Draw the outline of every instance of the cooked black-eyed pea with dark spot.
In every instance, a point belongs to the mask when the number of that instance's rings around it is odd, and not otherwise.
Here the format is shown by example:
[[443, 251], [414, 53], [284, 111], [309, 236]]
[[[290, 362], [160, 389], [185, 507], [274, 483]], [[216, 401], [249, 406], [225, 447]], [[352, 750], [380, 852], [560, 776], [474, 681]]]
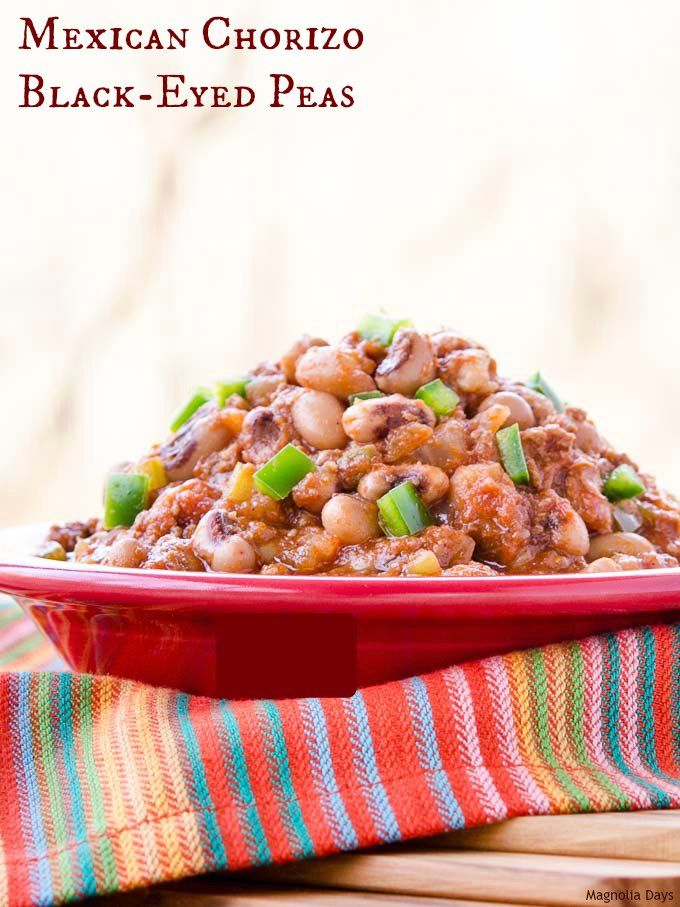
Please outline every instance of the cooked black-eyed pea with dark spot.
[[[192, 477], [197, 463], [203, 458], [224, 448], [234, 435], [234, 426], [224, 419], [224, 412], [218, 409], [212, 404], [208, 403], [186, 422], [181, 427], [176, 434], [161, 447], [158, 455], [164, 466], [168, 480], [172, 482], [186, 480]], [[242, 423], [240, 417], [238, 421], [239, 428]]]
[[343, 427], [348, 436], [357, 442], [366, 443], [383, 440], [393, 431], [411, 423], [420, 423], [433, 428], [436, 423], [436, 417], [431, 409], [421, 400], [410, 399], [399, 393], [384, 397], [362, 400], [358, 400], [346, 410], [343, 416]]
[[230, 520], [227, 514], [221, 510], [211, 510], [200, 520], [192, 539], [193, 552], [214, 571], [224, 573], [251, 573], [255, 568], [258, 561], [254, 548], [238, 533], [237, 528]]
[[449, 489], [449, 478], [444, 470], [431, 465], [419, 463], [392, 466], [379, 466], [373, 469], [360, 480], [357, 491], [366, 499], [376, 501], [397, 484], [407, 481], [411, 482], [425, 504], [431, 504], [445, 497]]
[[291, 420], [285, 417], [276, 407], [257, 407], [249, 411], [245, 417], [241, 431], [238, 439], [241, 447], [241, 457], [243, 461], [259, 465], [266, 463], [292, 440], [294, 433], [294, 427]]
[[398, 394], [413, 395], [422, 386], [433, 380], [436, 374], [436, 362], [431, 342], [428, 338], [410, 329], [404, 329], [397, 332], [385, 358], [380, 363], [374, 375], [378, 388], [386, 394]]

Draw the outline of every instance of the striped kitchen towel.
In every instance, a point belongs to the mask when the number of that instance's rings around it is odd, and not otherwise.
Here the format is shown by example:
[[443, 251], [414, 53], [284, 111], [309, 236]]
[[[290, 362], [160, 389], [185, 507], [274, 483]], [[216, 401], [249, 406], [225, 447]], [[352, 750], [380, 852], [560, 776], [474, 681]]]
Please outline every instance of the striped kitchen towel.
[[0, 671], [59, 670], [67, 670], [66, 666], [49, 641], [39, 632], [31, 619], [24, 615], [19, 606], [11, 599], [0, 593]]
[[[680, 625], [633, 630], [494, 658], [359, 692], [349, 699], [231, 702], [205, 699], [113, 678], [44, 671], [0, 673], [0, 905], [49, 905], [205, 872], [295, 860], [407, 839], [527, 814], [680, 807]], [[33, 650], [19, 631], [9, 639], [19, 660]]]

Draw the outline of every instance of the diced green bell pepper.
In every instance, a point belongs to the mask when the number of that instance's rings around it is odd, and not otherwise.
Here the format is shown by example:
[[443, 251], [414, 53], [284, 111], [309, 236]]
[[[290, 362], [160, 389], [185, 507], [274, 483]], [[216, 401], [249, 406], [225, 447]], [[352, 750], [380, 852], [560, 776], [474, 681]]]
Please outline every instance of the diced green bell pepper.
[[138, 514], [146, 508], [148, 500], [149, 486], [149, 476], [132, 473], [114, 473], [109, 476], [106, 484], [105, 497], [104, 528], [109, 529], [121, 526], [129, 527], [133, 524]]
[[634, 469], [629, 464], [621, 464], [612, 471], [604, 482], [603, 489], [604, 494], [611, 503], [636, 497], [645, 491], [645, 487]]
[[504, 469], [515, 484], [526, 485], [530, 484], [530, 477], [524, 453], [518, 423], [496, 432], [496, 440]]
[[414, 326], [410, 319], [395, 319], [384, 313], [380, 312], [366, 315], [360, 323], [357, 330], [363, 339], [374, 341], [379, 344], [386, 347], [390, 345], [396, 333], [401, 328]]
[[229, 397], [235, 394], [245, 399], [246, 397], [246, 386], [252, 379], [248, 376], [238, 376], [240, 377], [229, 378], [216, 382], [215, 389], [215, 397], [219, 407], [223, 407]]
[[375, 391], [370, 391], [353, 394], [349, 396], [348, 400], [350, 405], [352, 405], [358, 400], [367, 400], [377, 398], [384, 396], [384, 394], [377, 390], [373, 390]]
[[170, 426], [171, 431], [175, 432], [203, 405], [213, 399], [213, 395], [209, 389], [205, 388], [199, 388], [189, 400], [178, 410], [173, 419]]
[[433, 524], [434, 520], [430, 512], [425, 505], [411, 482], [407, 481], [392, 489], [377, 500], [380, 525], [386, 535], [394, 537], [412, 535]]
[[560, 413], [564, 412], [565, 405], [562, 400], [541, 374], [538, 370], [527, 380], [527, 386], [551, 400], [557, 412]]
[[300, 450], [292, 444], [288, 444], [254, 474], [253, 479], [256, 488], [260, 493], [265, 494], [275, 500], [281, 500], [287, 497], [295, 486], [310, 472], [316, 469], [315, 463]]
[[455, 409], [459, 402], [459, 396], [449, 387], [438, 378], [419, 388], [416, 392], [415, 397], [422, 400], [433, 410], [438, 417], [442, 417], [450, 415]]

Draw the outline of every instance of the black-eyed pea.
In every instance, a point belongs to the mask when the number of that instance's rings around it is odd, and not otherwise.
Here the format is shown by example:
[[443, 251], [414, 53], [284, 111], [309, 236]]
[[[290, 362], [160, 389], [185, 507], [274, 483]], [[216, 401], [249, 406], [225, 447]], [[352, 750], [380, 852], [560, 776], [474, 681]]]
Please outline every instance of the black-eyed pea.
[[311, 446], [319, 450], [323, 450], [343, 448], [348, 440], [342, 424], [344, 408], [336, 396], [332, 394], [315, 390], [307, 390], [298, 397], [292, 407], [291, 413], [295, 428], [301, 437]]
[[551, 532], [551, 541], [554, 548], [568, 555], [576, 557], [584, 556], [589, 551], [589, 537], [587, 528], [582, 518], [573, 508], [569, 507], [561, 515]]
[[637, 533], [629, 532], [613, 532], [595, 536], [591, 539], [586, 558], [591, 563], [601, 558], [610, 558], [618, 554], [634, 556], [639, 556], [649, 552], [654, 551], [654, 547], [650, 541]]
[[339, 539], [343, 545], [350, 545], [359, 544], [380, 536], [377, 507], [374, 502], [365, 500], [358, 496], [347, 494], [335, 494], [325, 505], [321, 514], [321, 518], [324, 530]]
[[436, 417], [432, 409], [421, 400], [410, 399], [400, 394], [393, 394], [389, 396], [357, 401], [344, 412], [343, 425], [345, 431], [353, 440], [363, 443], [367, 443], [383, 440], [392, 431], [413, 423], [425, 425], [431, 429], [436, 423]]
[[375, 390], [375, 382], [366, 369], [366, 360], [357, 349], [328, 346], [319, 346], [308, 349], [297, 363], [295, 374], [298, 384], [311, 389], [328, 393], [345, 400], [351, 395]]
[[397, 393], [411, 396], [423, 385], [433, 380], [436, 374], [436, 362], [430, 340], [411, 329], [398, 331], [385, 357], [376, 370], [375, 377], [378, 387], [387, 394]]
[[624, 569], [615, 561], [609, 557], [600, 557], [588, 564], [581, 572], [586, 573], [620, 572]]
[[393, 478], [391, 468], [383, 465], [375, 468], [361, 478], [358, 485], [357, 490], [364, 499], [371, 501], [376, 501], [390, 490], [393, 485]]
[[250, 544], [240, 535], [234, 534], [225, 539], [217, 548], [213, 557], [211, 566], [214, 571], [225, 573], [250, 573], [256, 568], [256, 553]]
[[326, 504], [339, 489], [339, 470], [336, 463], [330, 461], [323, 464], [315, 470], [308, 473], [294, 488], [291, 495], [296, 506], [315, 514], [320, 514]]
[[583, 420], [578, 423], [576, 430], [576, 445], [588, 454], [598, 454], [603, 450], [606, 445], [593, 423], [588, 420]]
[[305, 334], [294, 343], [284, 355], [280, 359], [279, 365], [288, 383], [293, 384], [295, 381], [295, 374], [298, 362], [310, 347], [323, 346], [329, 345], [325, 340]]
[[499, 404], [505, 407], [509, 410], [509, 414], [502, 427], [506, 427], [517, 423], [522, 430], [536, 426], [536, 419], [529, 403], [518, 394], [508, 391], [500, 391], [488, 396], [479, 407], [479, 412], [485, 411], [492, 406]]
[[206, 404], [187, 422], [179, 430], [167, 443], [160, 448], [158, 455], [164, 465], [169, 482], [183, 481], [191, 477], [198, 460], [224, 447], [234, 435], [232, 429], [226, 425], [220, 413], [213, 404]]
[[256, 375], [250, 379], [246, 385], [246, 400], [251, 407], [265, 406], [270, 404], [276, 393], [285, 383], [285, 376], [281, 373]]
[[106, 557], [106, 563], [110, 566], [125, 568], [138, 568], [146, 559], [148, 555], [148, 551], [145, 545], [133, 537], [126, 536], [116, 540], [111, 546]]
[[498, 385], [496, 378], [496, 364], [485, 349], [461, 349], [450, 353], [440, 361], [439, 368], [443, 378], [457, 390], [463, 393], [480, 394], [496, 392]]
[[192, 538], [192, 551], [215, 572], [226, 573], [250, 573], [256, 568], [257, 562], [256, 552], [246, 539], [236, 532], [226, 513], [220, 510], [210, 510], [200, 521]]
[[406, 481], [411, 481], [425, 504], [431, 504], [445, 496], [449, 490], [449, 479], [446, 473], [440, 468], [428, 464], [416, 463], [390, 466], [382, 465], [375, 468], [361, 479], [358, 486], [358, 491], [365, 499], [375, 501], [396, 485]]

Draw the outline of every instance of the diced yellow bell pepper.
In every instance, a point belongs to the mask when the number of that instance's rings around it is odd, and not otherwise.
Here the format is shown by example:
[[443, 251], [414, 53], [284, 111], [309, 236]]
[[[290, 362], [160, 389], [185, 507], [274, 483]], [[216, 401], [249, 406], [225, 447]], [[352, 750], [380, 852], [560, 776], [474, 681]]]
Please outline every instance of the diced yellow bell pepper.
[[34, 556], [40, 557], [46, 559], [60, 561], [66, 561], [67, 559], [66, 551], [61, 544], [55, 541], [46, 541], [39, 546], [34, 552]]
[[233, 407], [223, 409], [221, 416], [221, 421], [231, 432], [236, 437], [240, 432], [246, 415], [246, 411]]
[[162, 460], [158, 457], [152, 457], [140, 462], [136, 467], [134, 471], [139, 474], [145, 475], [149, 480], [149, 491], [155, 491], [163, 487], [168, 484], [168, 480], [165, 468]]
[[232, 503], [242, 503], [249, 499], [253, 490], [253, 479], [255, 468], [252, 464], [248, 464], [238, 463], [235, 468], [229, 480], [225, 494], [225, 498]]
[[407, 565], [406, 570], [408, 574], [420, 576], [436, 576], [441, 575], [441, 568], [437, 558], [433, 551], [429, 550], [421, 550], [414, 555]]

